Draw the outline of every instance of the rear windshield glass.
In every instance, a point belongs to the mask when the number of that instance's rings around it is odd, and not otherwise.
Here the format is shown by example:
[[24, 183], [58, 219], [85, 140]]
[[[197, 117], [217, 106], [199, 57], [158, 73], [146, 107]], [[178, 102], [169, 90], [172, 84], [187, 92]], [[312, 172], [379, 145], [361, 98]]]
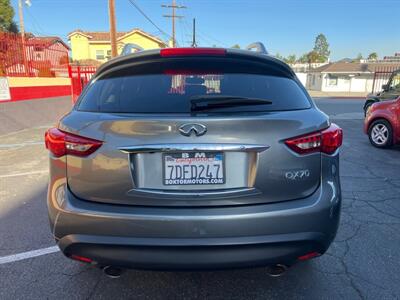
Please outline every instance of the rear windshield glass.
[[[93, 82], [79, 103], [78, 110], [98, 112], [133, 113], [188, 113], [193, 112], [193, 106], [191, 100], [205, 96], [209, 105], [207, 111], [218, 112], [255, 112], [289, 110], [296, 110], [310, 108], [310, 102], [305, 93], [294, 80], [288, 78], [269, 75], [235, 73], [217, 74], [169, 74], [128, 75], [119, 77], [110, 77]], [[239, 105], [224, 105], [212, 106], [213, 99], [219, 100], [223, 97], [237, 97], [243, 100]], [[246, 99], [258, 99], [269, 100], [264, 104], [246, 105]]]

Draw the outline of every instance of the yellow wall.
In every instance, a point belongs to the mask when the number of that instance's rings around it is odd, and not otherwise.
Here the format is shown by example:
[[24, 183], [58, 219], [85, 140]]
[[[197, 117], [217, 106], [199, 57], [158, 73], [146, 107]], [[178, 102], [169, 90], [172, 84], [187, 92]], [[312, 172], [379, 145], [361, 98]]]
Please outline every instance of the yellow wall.
[[72, 84], [70, 78], [64, 78], [58, 77], [54, 78], [48, 77], [50, 78], [42, 77], [7, 77], [8, 79], [9, 87], [21, 87], [42, 86], [61, 86], [68, 85]]
[[[70, 36], [70, 40], [72, 55], [72, 59], [76, 60], [89, 59], [99, 60], [99, 61], [103, 62], [107, 61], [107, 51], [111, 51], [111, 45], [109, 41], [104, 41], [92, 42], [86, 37], [78, 33], [76, 33]], [[139, 32], [134, 32], [131, 34], [127, 35], [122, 39], [118, 39], [118, 54], [122, 51], [123, 46], [128, 43], [132, 43], [136, 44], [140, 46], [145, 50], [150, 49], [156, 49], [166, 47], [161, 43], [159, 43], [148, 37], [144, 35]], [[96, 58], [96, 50], [103, 50], [104, 56], [105, 58], [102, 60]]]
[[97, 60], [96, 55], [96, 50], [103, 50], [104, 56], [105, 58], [102, 60], [97, 59], [102, 62], [108, 61], [107, 60], [107, 52], [108, 50], [111, 51], [111, 44], [109, 43], [91, 43], [89, 46], [89, 57], [86, 58], [88, 58]]
[[162, 47], [164, 46], [151, 39], [143, 35], [138, 32], [134, 32], [133, 34], [128, 35], [123, 39], [122, 39], [118, 42], [121, 42], [125, 44], [129, 43], [133, 43], [138, 45], [142, 47], [142, 48], [146, 50], [151, 49], [157, 49]]
[[87, 37], [78, 33], [76, 33], [70, 37], [70, 43], [72, 55], [72, 59], [74, 60], [78, 60], [85, 59], [89, 58], [89, 41]]

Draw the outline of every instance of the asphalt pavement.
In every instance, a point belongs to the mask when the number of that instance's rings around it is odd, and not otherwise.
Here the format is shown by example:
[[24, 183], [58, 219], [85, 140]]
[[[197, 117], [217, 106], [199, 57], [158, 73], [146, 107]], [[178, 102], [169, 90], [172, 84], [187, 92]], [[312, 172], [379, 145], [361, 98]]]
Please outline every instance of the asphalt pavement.
[[[18, 131], [0, 135], [0, 299], [110, 299], [134, 298], [141, 299], [341, 299], [400, 299], [400, 147], [384, 150], [373, 148], [362, 131], [363, 118], [362, 111], [363, 101], [351, 99], [316, 99], [317, 106], [344, 129], [344, 143], [341, 153], [341, 176], [343, 192], [342, 218], [337, 237], [326, 254], [313, 260], [297, 264], [281, 277], [271, 279], [263, 268], [206, 272], [172, 272], [128, 271], [120, 279], [109, 279], [98, 269], [67, 259], [56, 249], [49, 230], [46, 205], [47, 172], [48, 164], [43, 142], [43, 132], [48, 125], [46, 119], [35, 121], [35, 125]], [[23, 124], [29, 124], [29, 119], [25, 119]]]

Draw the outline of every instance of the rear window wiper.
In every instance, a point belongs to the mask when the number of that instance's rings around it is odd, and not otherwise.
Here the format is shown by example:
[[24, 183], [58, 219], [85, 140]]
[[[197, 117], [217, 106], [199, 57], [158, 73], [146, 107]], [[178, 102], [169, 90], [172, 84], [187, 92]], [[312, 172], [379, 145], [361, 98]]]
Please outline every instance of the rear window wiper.
[[236, 96], [214, 95], [199, 95], [190, 97], [191, 107], [191, 111], [208, 110], [208, 109], [219, 108], [240, 106], [255, 105], [265, 105], [272, 104], [272, 101], [266, 99], [245, 97]]

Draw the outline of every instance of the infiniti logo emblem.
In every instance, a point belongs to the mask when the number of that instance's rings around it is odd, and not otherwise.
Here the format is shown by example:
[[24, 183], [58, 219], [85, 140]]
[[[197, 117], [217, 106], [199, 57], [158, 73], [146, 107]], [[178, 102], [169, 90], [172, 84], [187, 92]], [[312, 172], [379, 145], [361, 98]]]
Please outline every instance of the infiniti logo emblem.
[[201, 124], [195, 123], [186, 123], [188, 124], [184, 124], [179, 127], [179, 131], [182, 135], [187, 136], [191, 136], [192, 132], [197, 136], [201, 136], [205, 134], [207, 131], [207, 130], [206, 126]]

